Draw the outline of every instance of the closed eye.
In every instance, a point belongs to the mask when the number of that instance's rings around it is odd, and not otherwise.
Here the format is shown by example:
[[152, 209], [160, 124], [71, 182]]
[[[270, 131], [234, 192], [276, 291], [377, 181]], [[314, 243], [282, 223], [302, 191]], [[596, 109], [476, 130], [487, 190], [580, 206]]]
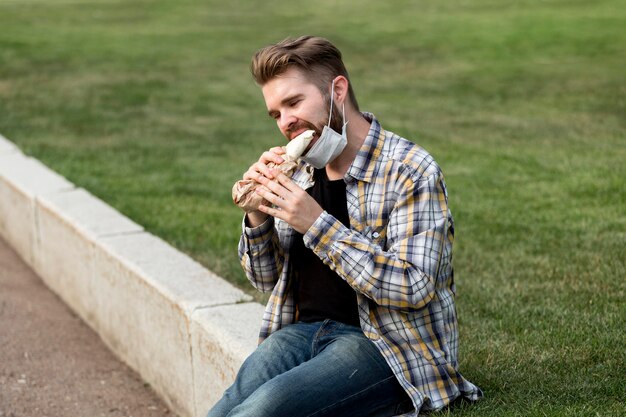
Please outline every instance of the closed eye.
[[[286, 106], [290, 108], [296, 107], [304, 98], [302, 94], [297, 94], [292, 96], [287, 97], [281, 101], [281, 106]], [[272, 119], [276, 120], [281, 116], [280, 111], [276, 110], [268, 110], [268, 114]]]
[[268, 113], [269, 117], [275, 120], [276, 120], [280, 117], [280, 113], [279, 112], [271, 111], [269, 112]]

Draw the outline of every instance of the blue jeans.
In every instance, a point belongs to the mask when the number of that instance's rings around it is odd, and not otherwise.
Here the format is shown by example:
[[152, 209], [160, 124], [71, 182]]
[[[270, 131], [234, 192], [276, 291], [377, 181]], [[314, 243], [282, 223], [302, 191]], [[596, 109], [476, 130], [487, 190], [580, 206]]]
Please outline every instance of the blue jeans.
[[408, 396], [400, 385], [383, 357], [372, 342], [365, 337], [360, 328], [328, 320], [323, 322], [311, 323], [297, 322], [274, 333], [260, 345], [244, 362], [233, 385], [226, 390], [221, 400], [212, 408], [207, 417], [246, 417], [349, 416], [390, 416], [412, 410], [412, 405]]

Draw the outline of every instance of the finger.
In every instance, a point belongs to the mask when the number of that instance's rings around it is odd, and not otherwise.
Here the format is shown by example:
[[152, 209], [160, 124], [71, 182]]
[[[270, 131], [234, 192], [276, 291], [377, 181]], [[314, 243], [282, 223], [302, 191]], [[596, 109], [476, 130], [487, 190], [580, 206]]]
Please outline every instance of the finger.
[[255, 165], [256, 171], [260, 174], [258, 179], [257, 177], [257, 181], [259, 181], [262, 175], [263, 176], [271, 179], [275, 177], [274, 176], [271, 167], [265, 164], [259, 162]]
[[[280, 164], [285, 161], [284, 160], [280, 155], [285, 153], [284, 152], [281, 148], [272, 148], [272, 149], [263, 153], [259, 161], [260, 162], [266, 164], [270, 162], [272, 162], [276, 164]], [[281, 154], [274, 151], [279, 151], [277, 150], [280, 149], [280, 153]]]
[[281, 171], [277, 169], [272, 169], [274, 170], [271, 170], [273, 175], [280, 184], [287, 189], [292, 192], [299, 191], [300, 187], [286, 175]]
[[266, 178], [262, 178], [258, 181], [271, 192], [281, 199], [286, 199], [290, 191], [274, 180], [270, 180]]
[[243, 179], [246, 180], [253, 180], [257, 182], [260, 182], [260, 178], [262, 178], [263, 174], [259, 172], [257, 168], [254, 166], [247, 171], [243, 174]]
[[258, 178], [260, 177], [260, 174], [255, 170], [251, 168], [243, 174], [243, 179], [246, 180], [254, 180], [258, 182]]
[[256, 188], [255, 192], [272, 204], [277, 205], [282, 201], [282, 198], [277, 195], [271, 190], [267, 188], [266, 189], [267, 185], [262, 186], [264, 187], [260, 187]]
[[271, 148], [270, 149], [269, 151], [275, 153], [279, 155], [285, 154], [286, 152], [284, 148], [280, 146]]
[[278, 218], [284, 220], [282, 211], [273, 207], [263, 205], [258, 207], [259, 211], [260, 211], [273, 217]]
[[275, 177], [273, 176], [272, 170], [276, 163], [269, 162], [266, 164], [260, 161], [258, 161], [250, 167], [247, 173], [250, 177], [258, 182], [260, 177], [264, 176], [271, 179]]

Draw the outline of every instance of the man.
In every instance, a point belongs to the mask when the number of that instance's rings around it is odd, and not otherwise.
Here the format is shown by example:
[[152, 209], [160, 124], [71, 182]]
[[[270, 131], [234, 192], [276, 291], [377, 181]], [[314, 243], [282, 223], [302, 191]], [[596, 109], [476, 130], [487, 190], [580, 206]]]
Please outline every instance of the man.
[[270, 162], [281, 164], [284, 151], [279, 147], [268, 150], [242, 177], [262, 184], [256, 190], [268, 203], [245, 215], [239, 253], [242, 265], [253, 286], [264, 292], [272, 291], [263, 320], [259, 346], [243, 364], [234, 383], [210, 412], [208, 416], [384, 416], [440, 409], [459, 397], [477, 401], [482, 392], [458, 373], [457, 355], [458, 339], [452, 264], [453, 221], [447, 203], [447, 192], [439, 166], [424, 149], [382, 128], [372, 114], [361, 113], [338, 49], [325, 39], [309, 36], [286, 40], [259, 50], [253, 58], [252, 72], [263, 93], [268, 112], [288, 141], [310, 128], [316, 135], [291, 178], [268, 166]]

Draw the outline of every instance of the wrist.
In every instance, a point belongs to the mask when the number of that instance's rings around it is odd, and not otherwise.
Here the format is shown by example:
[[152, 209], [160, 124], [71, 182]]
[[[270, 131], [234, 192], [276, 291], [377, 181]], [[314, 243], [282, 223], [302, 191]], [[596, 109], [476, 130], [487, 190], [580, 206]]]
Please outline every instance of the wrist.
[[259, 226], [265, 222], [269, 216], [266, 214], [259, 211], [253, 211], [246, 213], [246, 223], [248, 227], [254, 228]]

